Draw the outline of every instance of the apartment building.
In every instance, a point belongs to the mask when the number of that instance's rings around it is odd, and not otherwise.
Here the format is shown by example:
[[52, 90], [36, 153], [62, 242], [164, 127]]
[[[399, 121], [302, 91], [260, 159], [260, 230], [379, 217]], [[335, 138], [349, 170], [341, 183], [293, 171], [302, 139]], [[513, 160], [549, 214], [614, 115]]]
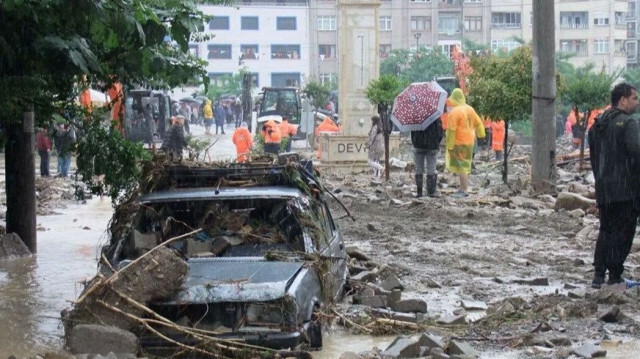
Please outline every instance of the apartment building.
[[[533, 15], [532, 0], [382, 0], [380, 8], [380, 58], [385, 59], [392, 49], [413, 49], [424, 46], [450, 53], [452, 45], [461, 45], [463, 39], [469, 39], [477, 43], [489, 45], [492, 51], [512, 50], [520, 45], [519, 38], [531, 42]], [[627, 67], [627, 57], [637, 59], [636, 20], [639, 16], [636, 1], [618, 0], [555, 0], [556, 51], [570, 53], [574, 56], [570, 60], [575, 66], [582, 66], [590, 61], [610, 72]], [[339, 69], [335, 60], [326, 61], [328, 50], [333, 57], [336, 42], [337, 29], [326, 24], [335, 24], [336, 9], [334, 0], [310, 0], [310, 10], [312, 41], [318, 44], [317, 52], [311, 54], [311, 73], [322, 80], [334, 77]]]
[[214, 85], [219, 82], [223, 76], [236, 73], [242, 68], [246, 68], [253, 74], [253, 82], [256, 87], [269, 86], [300, 86], [304, 78], [309, 72], [310, 53], [309, 30], [309, 3], [305, 0], [239, 0], [235, 6], [201, 6], [200, 9], [206, 14], [215, 16], [206, 26], [205, 30], [215, 36], [208, 41], [201, 43], [190, 43], [190, 50], [195, 56], [208, 61], [207, 71]]
[[[340, 54], [337, 24], [337, 0], [240, 0], [236, 7], [201, 6], [204, 12], [215, 16], [207, 28], [217, 36], [206, 43], [191, 44], [192, 50], [201, 58], [209, 61], [209, 75], [215, 81], [225, 74], [232, 74], [245, 65], [254, 75], [255, 83], [259, 86], [299, 85], [311, 78], [326, 82], [337, 80]], [[477, 43], [489, 45], [492, 51], [511, 50], [521, 45], [516, 39], [532, 40], [533, 0], [381, 0], [379, 15], [379, 55], [382, 61], [393, 49], [435, 48], [449, 54], [453, 45], [461, 45], [463, 39], [469, 39]], [[610, 72], [638, 64], [638, 47], [637, 20], [640, 16], [636, 0], [555, 0], [555, 35], [556, 51], [572, 54], [571, 62], [580, 67], [590, 61]]]

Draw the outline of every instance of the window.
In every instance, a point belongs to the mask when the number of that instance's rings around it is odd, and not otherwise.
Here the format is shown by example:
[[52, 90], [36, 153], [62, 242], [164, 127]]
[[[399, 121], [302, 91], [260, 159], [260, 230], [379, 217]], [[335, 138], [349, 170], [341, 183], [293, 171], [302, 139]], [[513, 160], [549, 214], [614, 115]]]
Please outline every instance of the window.
[[271, 45], [271, 59], [300, 59], [300, 45]]
[[321, 59], [335, 59], [336, 57], [336, 45], [330, 44], [320, 44], [319, 46], [319, 50], [318, 52], [321, 57]]
[[587, 41], [582, 39], [583, 40], [560, 40], [560, 52], [570, 53], [576, 56], [588, 56]]
[[444, 15], [438, 18], [438, 32], [441, 34], [453, 35], [460, 32], [459, 25], [459, 19], [457, 15]]
[[616, 12], [614, 13], [615, 17], [615, 25], [617, 26], [626, 25], [626, 21], [625, 14], [624, 12]]
[[443, 4], [452, 5], [454, 4], [454, 0], [441, 0], [440, 2]]
[[252, 88], [253, 87], [258, 88], [259, 86], [259, 73], [251, 73]]
[[410, 0], [411, 2], [416, 3], [429, 3], [432, 1], [430, 0]]
[[609, 24], [609, 18], [607, 17], [601, 17], [597, 18], [594, 18], [594, 25], [597, 26], [608, 26]]
[[212, 30], [229, 30], [230, 27], [229, 22], [229, 17], [227, 16], [215, 16], [209, 23], [209, 29]]
[[259, 58], [259, 48], [257, 44], [254, 44], [250, 45], [240, 45], [241, 55], [243, 60], [255, 60]]
[[609, 52], [609, 40], [607, 39], [598, 39], [594, 40], [594, 53], [597, 54], [608, 54]]
[[[427, 21], [428, 18], [424, 16], [412, 16], [410, 22], [411, 30], [414, 31], [423, 31], [430, 28], [430, 17]], [[429, 28], [427, 28], [427, 23], [429, 24]]]
[[231, 73], [209, 73], [208, 75], [211, 80], [211, 84], [215, 86], [222, 86], [229, 83], [232, 79], [233, 74]]
[[276, 26], [277, 30], [296, 30], [297, 28], [296, 21], [296, 17], [277, 17], [276, 20]]
[[516, 41], [512, 40], [492, 40], [491, 43], [491, 50], [495, 52], [498, 51], [508, 52], [513, 50], [521, 46], [522, 44]]
[[259, 18], [256, 16], [242, 16], [241, 19], [241, 30], [259, 30]]
[[629, 18], [634, 18], [636, 13], [636, 3], [631, 1], [629, 2], [628, 3], [628, 9], [626, 17]]
[[626, 45], [627, 54], [627, 58], [630, 59], [636, 59], [637, 55], [637, 45], [635, 41], [628, 41]]
[[380, 44], [379, 46], [380, 58], [387, 58], [391, 51], [391, 45], [389, 44]]
[[231, 45], [208, 45], [208, 59], [230, 59], [232, 58], [231, 49]]
[[300, 73], [271, 73], [271, 86], [276, 87], [298, 87], [300, 83], [300, 77], [301, 79]]
[[589, 21], [588, 20], [588, 16], [587, 12], [560, 12], [560, 28], [579, 29], [584, 29], [588, 28]]
[[468, 31], [482, 31], [482, 17], [472, 16], [466, 16], [465, 19], [465, 30]]
[[391, 29], [391, 16], [380, 16], [379, 19], [379, 23], [380, 31], [390, 31]]
[[492, 26], [498, 28], [521, 28], [521, 14], [518, 12], [496, 12], [492, 14]]
[[323, 31], [329, 31], [336, 30], [336, 17], [334, 16], [319, 16], [317, 22], [318, 30]]
[[482, 3], [482, 0], [464, 0], [465, 3]]
[[337, 75], [334, 73], [322, 73], [319, 75], [320, 79], [320, 83], [324, 85], [330, 85], [337, 84]]
[[189, 47], [189, 53], [193, 56], [197, 58], [199, 58], [199, 46], [196, 44], [190, 44]]
[[624, 40], [614, 40], [614, 54], [617, 55], [626, 55], [627, 50], [626, 49], [626, 41]]

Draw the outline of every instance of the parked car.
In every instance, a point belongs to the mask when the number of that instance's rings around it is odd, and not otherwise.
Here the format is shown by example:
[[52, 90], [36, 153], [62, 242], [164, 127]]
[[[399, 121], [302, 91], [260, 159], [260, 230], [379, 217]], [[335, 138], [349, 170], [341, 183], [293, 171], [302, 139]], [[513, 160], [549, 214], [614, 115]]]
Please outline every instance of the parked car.
[[[188, 264], [187, 278], [181, 289], [171, 297], [155, 301], [148, 306], [157, 313], [181, 325], [215, 332], [217, 337], [242, 340], [250, 344], [278, 349], [304, 347], [317, 350], [322, 347], [322, 327], [317, 314], [325, 305], [341, 296], [348, 272], [343, 240], [330, 212], [317, 178], [311, 172], [310, 162], [263, 166], [234, 164], [224, 168], [174, 166], [166, 171], [171, 186], [142, 195], [138, 200], [139, 209], [133, 220], [131, 232], [104, 248], [104, 254], [114, 268], [122, 267], [158, 244], [197, 229], [202, 231], [166, 245], [181, 254]], [[141, 345], [148, 350], [170, 348], [174, 345], [156, 335], [146, 334], [140, 337]], [[192, 346], [195, 339], [163, 331], [168, 337]]]

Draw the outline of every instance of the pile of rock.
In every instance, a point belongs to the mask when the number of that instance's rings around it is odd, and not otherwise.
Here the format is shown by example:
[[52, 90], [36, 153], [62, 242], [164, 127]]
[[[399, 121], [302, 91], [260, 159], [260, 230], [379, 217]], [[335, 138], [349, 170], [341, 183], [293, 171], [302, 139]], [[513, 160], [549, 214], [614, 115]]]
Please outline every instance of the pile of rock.
[[445, 341], [443, 336], [438, 333], [432, 332], [425, 332], [417, 336], [399, 336], [384, 350], [380, 350], [376, 348], [369, 351], [360, 353], [346, 352], [341, 355], [340, 359], [395, 359], [410, 358], [457, 359], [472, 359], [477, 357], [478, 353], [473, 347], [466, 343], [456, 340]]

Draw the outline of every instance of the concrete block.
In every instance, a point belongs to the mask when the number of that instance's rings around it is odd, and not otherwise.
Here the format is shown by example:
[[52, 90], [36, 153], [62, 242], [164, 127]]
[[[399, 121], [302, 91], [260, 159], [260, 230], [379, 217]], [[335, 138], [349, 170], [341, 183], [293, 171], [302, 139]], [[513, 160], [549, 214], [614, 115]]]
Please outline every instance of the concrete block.
[[478, 355], [477, 351], [467, 343], [455, 340], [452, 340], [448, 343], [446, 352], [450, 355], [471, 355], [473, 356]]
[[374, 308], [387, 308], [387, 296], [381, 296], [375, 295], [373, 296], [354, 296], [354, 304], [359, 304], [368, 306]]
[[406, 299], [404, 300], [400, 300], [394, 304], [396, 305], [391, 308], [397, 311], [407, 313], [410, 312], [414, 312], [427, 313], [427, 302], [422, 299]]
[[381, 353], [381, 357], [396, 358], [417, 358], [420, 354], [420, 348], [418, 344], [417, 340], [412, 339], [408, 338], [398, 337]]
[[138, 353], [138, 341], [136, 336], [131, 332], [114, 327], [90, 324], [79, 324], [74, 327], [71, 332], [68, 339], [67, 344], [71, 353], [76, 354], [88, 353], [106, 355], [111, 352], [114, 353]]
[[404, 285], [400, 282], [399, 278], [393, 274], [390, 274], [384, 279], [380, 285], [383, 289], [390, 291], [394, 289], [398, 289], [402, 290], [404, 289]]
[[607, 351], [601, 348], [600, 346], [589, 343], [587, 343], [577, 348], [574, 348], [571, 353], [579, 357], [583, 358], [587, 358], [606, 357]]
[[420, 346], [425, 346], [431, 348], [439, 348], [443, 349], [444, 347], [444, 342], [442, 337], [432, 333], [426, 332], [422, 334], [418, 340]]

